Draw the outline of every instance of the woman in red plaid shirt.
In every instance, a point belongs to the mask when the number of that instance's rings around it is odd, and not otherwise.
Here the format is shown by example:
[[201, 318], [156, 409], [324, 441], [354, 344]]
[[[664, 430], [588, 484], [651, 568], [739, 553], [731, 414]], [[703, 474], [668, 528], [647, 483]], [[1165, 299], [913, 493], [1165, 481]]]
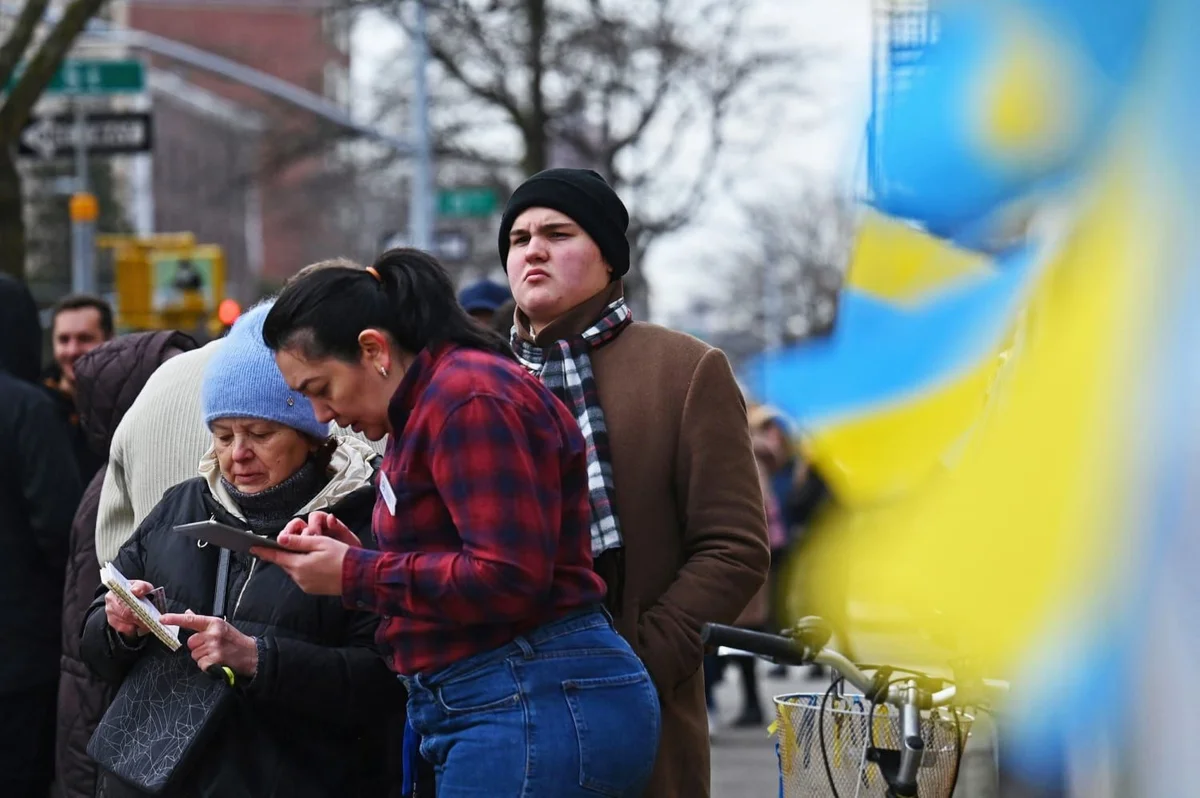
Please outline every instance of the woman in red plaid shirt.
[[319, 512], [293, 522], [278, 538], [294, 554], [259, 550], [259, 556], [283, 567], [306, 593], [342, 596], [346, 605], [383, 616], [377, 638], [409, 692], [409, 722], [423, 738], [419, 752], [435, 767], [438, 798], [472, 795], [507, 796], [641, 795], [652, 769], [660, 726], [658, 698], [647, 671], [602, 610], [605, 584], [592, 567], [585, 441], [574, 418], [543, 384], [518, 364], [505, 341], [469, 318], [456, 302], [452, 283], [436, 260], [416, 250], [391, 250], [366, 270], [336, 265], [314, 270], [289, 283], [266, 320], [263, 335], [289, 385], [309, 397], [319, 420], [351, 427], [375, 440], [391, 435], [383, 463], [373, 523], [379, 551], [366, 550], [337, 520]]

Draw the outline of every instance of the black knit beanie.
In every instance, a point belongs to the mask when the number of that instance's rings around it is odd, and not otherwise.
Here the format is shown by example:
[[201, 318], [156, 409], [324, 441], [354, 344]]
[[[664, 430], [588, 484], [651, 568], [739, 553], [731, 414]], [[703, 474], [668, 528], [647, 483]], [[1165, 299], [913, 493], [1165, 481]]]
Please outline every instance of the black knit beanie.
[[529, 178], [517, 188], [507, 203], [502, 219], [499, 234], [499, 249], [502, 265], [506, 268], [507, 255], [510, 248], [509, 235], [516, 218], [525, 210], [534, 207], [543, 207], [558, 211], [568, 216], [592, 238], [612, 271], [613, 280], [622, 276], [629, 270], [629, 245], [626, 236], [629, 219], [627, 210], [621, 200], [603, 178], [593, 170], [558, 168], [541, 171]]

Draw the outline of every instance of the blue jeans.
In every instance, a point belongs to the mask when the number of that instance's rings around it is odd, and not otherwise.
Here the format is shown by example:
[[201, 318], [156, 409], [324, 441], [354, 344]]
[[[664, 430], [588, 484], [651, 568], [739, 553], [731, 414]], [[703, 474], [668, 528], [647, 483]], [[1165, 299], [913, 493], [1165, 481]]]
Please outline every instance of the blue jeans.
[[598, 796], [641, 796], [649, 780], [657, 752], [661, 720], [657, 693], [644, 666], [614, 628], [602, 609], [588, 609], [545, 625], [498, 649], [480, 654], [431, 674], [401, 677], [409, 688], [408, 720], [422, 737], [420, 754], [435, 766], [438, 798], [485, 796], [492, 798]]

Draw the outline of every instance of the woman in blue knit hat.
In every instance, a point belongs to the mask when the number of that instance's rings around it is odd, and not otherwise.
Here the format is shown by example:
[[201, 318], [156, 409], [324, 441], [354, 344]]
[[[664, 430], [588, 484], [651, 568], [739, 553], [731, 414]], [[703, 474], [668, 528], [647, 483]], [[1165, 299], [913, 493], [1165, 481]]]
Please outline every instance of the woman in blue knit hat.
[[[240, 318], [207, 369], [202, 389], [204, 420], [212, 434], [212, 447], [199, 463], [199, 475], [170, 489], [113, 562], [140, 597], [160, 587], [165, 591], [165, 624], [179, 626], [186, 645], [171, 654], [131, 612], [103, 587], [90, 609], [83, 630], [82, 657], [98, 675], [122, 687], [114, 706], [156, 701], [168, 719], [198, 703], [186, 678], [145, 689], [137, 675], [155, 667], [180, 667], [183, 675], [208, 671], [230, 684], [219, 714], [214, 710], [191, 733], [197, 741], [174, 765], [161, 796], [276, 796], [294, 798], [378, 795], [385, 784], [387, 705], [403, 708], [403, 695], [373, 643], [378, 616], [343, 607], [339, 599], [306, 595], [277, 567], [246, 554], [227, 552], [174, 531], [177, 525], [212, 519], [266, 537], [275, 537], [291, 519], [317, 513], [336, 517], [370, 546], [376, 455], [367, 445], [353, 438], [331, 438], [306, 397], [288, 388], [262, 338], [262, 325], [271, 304], [262, 304]], [[141, 796], [153, 785], [155, 760], [167, 734], [157, 723], [94, 753], [103, 769], [101, 796]], [[106, 717], [89, 751], [105, 740]]]

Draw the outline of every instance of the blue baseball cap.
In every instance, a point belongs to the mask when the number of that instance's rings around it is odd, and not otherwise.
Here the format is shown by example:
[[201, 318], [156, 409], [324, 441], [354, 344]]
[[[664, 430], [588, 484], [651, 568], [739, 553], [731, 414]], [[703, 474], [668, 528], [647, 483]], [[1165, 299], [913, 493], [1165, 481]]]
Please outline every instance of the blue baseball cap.
[[460, 293], [458, 299], [460, 304], [467, 312], [484, 311], [493, 312], [510, 300], [511, 296], [508, 288], [490, 280], [485, 279], [472, 284], [464, 288]]

